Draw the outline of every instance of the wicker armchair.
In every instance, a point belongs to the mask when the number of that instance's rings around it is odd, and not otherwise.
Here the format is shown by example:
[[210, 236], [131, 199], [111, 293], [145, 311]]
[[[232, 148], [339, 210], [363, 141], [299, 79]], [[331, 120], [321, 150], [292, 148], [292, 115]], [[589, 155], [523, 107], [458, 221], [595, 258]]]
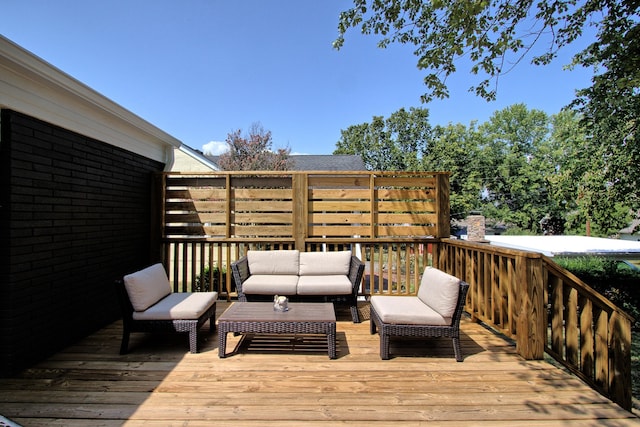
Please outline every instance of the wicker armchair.
[[198, 330], [206, 321], [210, 319], [210, 332], [215, 331], [215, 316], [217, 292], [173, 293], [163, 266], [159, 263], [123, 277], [123, 280], [116, 280], [116, 287], [123, 315], [123, 333], [120, 354], [128, 353], [129, 337], [131, 332], [189, 332], [190, 353], [197, 353]]
[[452, 338], [455, 357], [458, 362], [463, 361], [459, 340], [459, 324], [466, 300], [469, 284], [437, 269], [429, 267], [424, 272], [417, 296], [371, 296], [371, 315], [370, 330], [373, 335], [379, 328], [380, 340], [380, 357], [384, 360], [389, 359], [389, 337], [439, 337]]

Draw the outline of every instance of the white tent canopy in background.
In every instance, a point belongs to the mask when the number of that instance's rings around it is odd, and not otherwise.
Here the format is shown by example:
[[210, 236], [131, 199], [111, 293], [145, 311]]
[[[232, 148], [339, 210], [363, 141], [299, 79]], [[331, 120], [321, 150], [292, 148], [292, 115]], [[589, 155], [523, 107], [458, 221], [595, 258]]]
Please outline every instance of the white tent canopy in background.
[[640, 242], [616, 239], [601, 238], [582, 236], [518, 236], [488, 235], [484, 238], [489, 241], [492, 245], [509, 248], [541, 253], [548, 256], [603, 256], [621, 259], [640, 259]]

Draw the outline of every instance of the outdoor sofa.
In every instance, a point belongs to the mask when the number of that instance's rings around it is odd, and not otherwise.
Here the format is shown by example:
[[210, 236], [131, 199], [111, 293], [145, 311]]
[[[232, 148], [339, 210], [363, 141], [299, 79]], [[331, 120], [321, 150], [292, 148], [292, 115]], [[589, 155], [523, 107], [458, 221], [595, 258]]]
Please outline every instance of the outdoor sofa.
[[342, 302], [349, 305], [354, 324], [360, 322], [357, 306], [357, 295], [364, 271], [364, 264], [349, 251], [309, 252], [301, 252], [297, 250], [249, 250], [247, 254], [231, 265], [239, 301], [249, 301], [271, 299], [276, 295], [289, 297], [291, 301], [323, 301]]
[[399, 296], [375, 295], [371, 297], [371, 315], [370, 330], [373, 335], [379, 328], [380, 342], [380, 357], [384, 360], [389, 359], [389, 347], [390, 337], [443, 337], [452, 338], [455, 357], [459, 363], [463, 360], [459, 340], [459, 324], [464, 307], [469, 286], [466, 282], [433, 267], [427, 267], [423, 273], [417, 296]]
[[123, 333], [120, 354], [126, 354], [128, 350], [130, 332], [159, 332], [172, 331], [189, 333], [190, 353], [197, 353], [198, 329], [210, 319], [209, 329], [212, 333], [215, 329], [215, 314], [218, 292], [189, 292], [173, 293], [165, 270], [162, 264], [158, 263], [131, 274], [125, 275], [123, 279], [115, 282], [122, 310], [123, 320]]

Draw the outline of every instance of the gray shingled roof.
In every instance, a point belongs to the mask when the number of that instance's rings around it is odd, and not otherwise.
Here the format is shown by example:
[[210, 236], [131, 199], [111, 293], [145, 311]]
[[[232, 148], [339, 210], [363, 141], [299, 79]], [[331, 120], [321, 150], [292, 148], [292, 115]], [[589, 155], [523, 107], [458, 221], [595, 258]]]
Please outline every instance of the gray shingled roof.
[[325, 171], [360, 171], [367, 170], [360, 155], [292, 155], [290, 157], [294, 162], [293, 170], [304, 171], [312, 170]]
[[[292, 170], [301, 171], [363, 171], [367, 169], [360, 155], [290, 155], [293, 165]], [[206, 156], [208, 159], [217, 164], [219, 156]]]

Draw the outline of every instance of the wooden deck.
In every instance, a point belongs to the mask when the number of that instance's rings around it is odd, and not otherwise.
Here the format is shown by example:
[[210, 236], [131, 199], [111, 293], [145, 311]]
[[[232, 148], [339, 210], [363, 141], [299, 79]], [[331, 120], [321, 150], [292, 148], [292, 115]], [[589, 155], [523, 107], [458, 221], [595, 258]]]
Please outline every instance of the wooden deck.
[[[228, 350], [236, 349], [237, 353], [225, 359], [218, 359], [217, 335], [205, 335], [200, 354], [189, 354], [187, 335], [160, 336], [132, 334], [130, 354], [118, 356], [122, 323], [117, 322], [11, 379], [0, 379], [0, 414], [23, 426], [109, 426], [130, 425], [249, 426], [350, 425], [373, 426], [399, 425], [460, 426], [537, 426], [640, 425], [639, 419], [594, 391], [578, 379], [545, 361], [526, 361], [517, 356], [511, 343], [463, 317], [461, 346], [466, 360], [460, 364], [455, 361], [450, 339], [392, 343], [392, 360], [380, 361], [378, 336], [369, 334], [368, 307], [364, 303], [361, 308], [362, 324], [352, 324], [348, 310], [338, 312], [338, 359], [329, 361], [325, 342], [311, 337], [284, 339], [256, 338], [250, 341], [229, 336]], [[219, 303], [218, 316], [226, 307], [226, 303]]]

